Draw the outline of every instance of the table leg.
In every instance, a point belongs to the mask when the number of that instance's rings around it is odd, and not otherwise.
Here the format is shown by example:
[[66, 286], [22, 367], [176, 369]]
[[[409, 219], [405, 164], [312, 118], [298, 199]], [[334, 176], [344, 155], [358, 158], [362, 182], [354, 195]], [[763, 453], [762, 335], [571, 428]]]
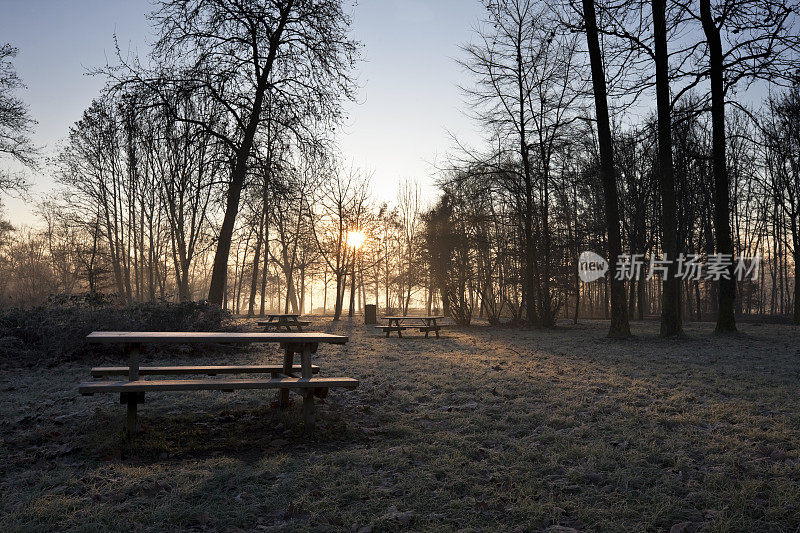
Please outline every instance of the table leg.
[[[138, 430], [137, 411], [137, 395], [133, 393], [126, 394], [127, 404], [127, 411], [126, 428], [128, 436], [135, 434]], [[128, 347], [129, 363], [129, 381], [137, 381], [139, 378], [139, 362], [141, 349], [141, 345], [137, 344], [132, 344]]]
[[311, 349], [311, 346], [307, 344], [304, 344], [301, 359], [301, 367], [302, 377], [309, 380], [312, 376]]
[[[289, 375], [292, 371], [294, 350], [293, 350], [292, 346], [287, 344], [285, 348], [283, 371], [284, 375]], [[284, 408], [289, 405], [289, 389], [280, 389], [280, 406]]]
[[435, 328], [435, 332], [436, 338], [440, 338], [439, 334], [439, 330], [438, 325], [436, 319], [433, 319], [432, 323], [434, 328]]
[[141, 348], [140, 344], [132, 344], [128, 347], [129, 365], [129, 381], [135, 381], [139, 379], [139, 363]]
[[429, 338], [429, 333], [430, 323], [427, 319], [423, 319], [423, 322], [425, 326], [425, 338]]
[[[303, 404], [303, 414], [305, 425], [305, 429], [307, 433], [313, 433], [315, 425], [314, 391], [311, 389], [306, 389]], [[312, 377], [311, 356], [311, 346], [306, 343], [303, 347], [301, 364], [302, 370], [302, 379], [309, 379]]]

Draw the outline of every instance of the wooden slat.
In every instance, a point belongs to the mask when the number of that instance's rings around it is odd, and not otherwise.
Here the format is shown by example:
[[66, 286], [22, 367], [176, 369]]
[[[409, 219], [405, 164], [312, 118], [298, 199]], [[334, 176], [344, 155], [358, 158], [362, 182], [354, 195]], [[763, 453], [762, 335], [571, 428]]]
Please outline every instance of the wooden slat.
[[[139, 375], [174, 375], [205, 374], [209, 375], [218, 374], [263, 373], [279, 373], [283, 372], [283, 365], [277, 364], [271, 365], [200, 366], [148, 366], [139, 368]], [[119, 376], [128, 375], [129, 367], [96, 367], [92, 368], [91, 373], [92, 377]], [[312, 365], [312, 373], [319, 373], [319, 365]], [[301, 372], [301, 365], [294, 365], [291, 370]]]
[[85, 382], [79, 385], [79, 393], [84, 394], [154, 391], [226, 390], [263, 389], [292, 389], [339, 388], [356, 388], [359, 383], [358, 379], [343, 377], [316, 377], [308, 379], [300, 378], [283, 377], [270, 379], [205, 379], [183, 380], [157, 380]]
[[380, 329], [384, 331], [396, 331], [409, 329], [409, 326], [374, 326], [378, 329]]
[[444, 319], [444, 316], [423, 316], [410, 315], [406, 316], [385, 316], [381, 318], [388, 320], [400, 320], [421, 319], [431, 320], [438, 319]]
[[253, 332], [244, 333], [212, 332], [134, 332], [112, 331], [106, 332], [96, 331], [87, 336], [87, 342], [104, 343], [241, 343], [273, 342], [304, 343], [322, 343], [345, 344], [348, 340], [347, 336], [318, 333], [287, 332], [283, 333]]

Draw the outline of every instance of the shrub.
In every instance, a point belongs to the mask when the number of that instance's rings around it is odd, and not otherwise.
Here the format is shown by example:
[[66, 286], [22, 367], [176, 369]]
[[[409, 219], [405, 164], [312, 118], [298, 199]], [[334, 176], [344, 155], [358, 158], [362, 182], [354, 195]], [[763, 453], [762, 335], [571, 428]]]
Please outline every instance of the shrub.
[[56, 362], [60, 362], [96, 354], [102, 347], [89, 344], [84, 338], [93, 331], [222, 331], [234, 329], [229, 322], [231, 314], [205, 302], [187, 302], [183, 303], [161, 302], [128, 303], [119, 298], [105, 295], [59, 296], [49, 298], [45, 303], [33, 308], [0, 310], [0, 361], [19, 364], [43, 358]]

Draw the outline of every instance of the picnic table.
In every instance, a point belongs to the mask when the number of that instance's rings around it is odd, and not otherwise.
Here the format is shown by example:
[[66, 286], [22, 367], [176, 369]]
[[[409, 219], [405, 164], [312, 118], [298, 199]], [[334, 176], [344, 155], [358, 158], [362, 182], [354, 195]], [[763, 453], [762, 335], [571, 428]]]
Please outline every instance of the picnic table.
[[291, 313], [267, 314], [267, 320], [257, 322], [257, 325], [264, 327], [266, 332], [272, 330], [270, 329], [280, 330], [284, 328], [288, 331], [294, 331], [303, 332], [302, 327], [310, 325], [312, 322], [299, 320], [300, 315]]
[[[356, 379], [345, 377], [314, 377], [320, 367], [311, 364], [311, 355], [317, 352], [319, 344], [345, 344], [349, 337], [324, 333], [265, 333], [187, 332], [93, 332], [86, 338], [90, 343], [124, 344], [129, 366], [92, 368], [91, 375], [96, 378], [108, 378], [112, 376], [128, 376], [126, 381], [93, 381], [80, 384], [79, 391], [83, 396], [98, 393], [120, 393], [120, 403], [127, 404], [127, 430], [130, 435], [137, 430], [137, 404], [144, 402], [144, 392], [214, 390], [227, 392], [244, 389], [280, 389], [280, 406], [285, 407], [289, 405], [289, 391], [294, 391], [303, 397], [303, 414], [306, 430], [312, 433], [314, 428], [314, 396], [325, 397], [330, 388], [355, 388], [360, 383]], [[145, 343], [177, 344], [194, 343], [279, 343], [284, 352], [282, 365], [196, 366], [140, 366], [140, 354]], [[227, 377], [211, 379], [173, 379], [141, 380], [140, 376], [159, 375], [200, 375], [215, 376], [221, 374]], [[232, 374], [270, 374], [270, 378], [228, 378]], [[294, 365], [294, 354], [300, 354], [300, 365]]]
[[[444, 316], [425, 315], [425, 316], [414, 315], [410, 316], [385, 316], [381, 318], [388, 321], [388, 326], [375, 326], [386, 333], [386, 337], [389, 337], [391, 332], [396, 331], [398, 336], [402, 338], [402, 332], [410, 327], [425, 333], [425, 337], [428, 338], [431, 331], [435, 332], [436, 337], [439, 338], [439, 331], [441, 327], [436, 321], [445, 318]], [[420, 322], [416, 326], [414, 322]]]

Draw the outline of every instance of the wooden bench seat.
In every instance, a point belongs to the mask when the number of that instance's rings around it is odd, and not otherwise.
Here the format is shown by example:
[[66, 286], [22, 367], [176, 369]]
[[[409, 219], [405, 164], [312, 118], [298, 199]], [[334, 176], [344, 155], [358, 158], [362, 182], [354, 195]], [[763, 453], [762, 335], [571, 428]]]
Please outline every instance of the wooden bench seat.
[[402, 331], [403, 331], [409, 328], [406, 326], [391, 326], [377, 325], [376, 328], [385, 332], [387, 337], [389, 337], [391, 332], [396, 331], [399, 337], [402, 337]]
[[225, 391], [255, 389], [278, 389], [356, 388], [359, 383], [358, 379], [343, 377], [316, 377], [307, 379], [290, 377], [281, 377], [268, 379], [205, 379], [183, 380], [148, 380], [126, 381], [100, 381], [88, 382], [80, 384], [78, 389], [81, 395], [92, 395], [96, 393], [123, 393], [157, 391], [175, 391], [214, 390]]
[[255, 324], [262, 326], [268, 325], [287, 324], [293, 324], [298, 323], [304, 325], [309, 325], [313, 322], [309, 321], [304, 321], [299, 320], [295, 321], [259, 321]]
[[[234, 374], [255, 373], [272, 374], [274, 378], [283, 371], [283, 366], [276, 364], [271, 365], [246, 365], [206, 366], [143, 366], [139, 368], [139, 375], [182, 375], [203, 374], [212, 376], [219, 374]], [[95, 367], [91, 369], [91, 376], [96, 378], [114, 376], [128, 376], [130, 367], [119, 367]], [[292, 372], [301, 372], [301, 365], [293, 365]], [[312, 365], [312, 373], [319, 373], [319, 365]]]
[[257, 322], [257, 326], [268, 327], [274, 326], [276, 327], [297, 326], [295, 325], [307, 326], [311, 325], [311, 321], [297, 321], [295, 322]]

